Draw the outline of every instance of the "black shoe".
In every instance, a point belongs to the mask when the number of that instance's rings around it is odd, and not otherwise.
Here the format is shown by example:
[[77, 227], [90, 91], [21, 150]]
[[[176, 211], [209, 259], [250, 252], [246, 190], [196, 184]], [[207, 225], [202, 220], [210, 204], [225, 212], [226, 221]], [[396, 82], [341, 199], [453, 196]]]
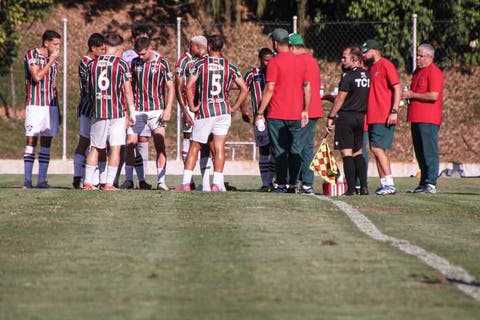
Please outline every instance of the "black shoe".
[[298, 190], [296, 186], [292, 187], [288, 187], [287, 189], [287, 193], [295, 194], [298, 193]]
[[284, 185], [280, 185], [272, 192], [277, 193], [287, 193], [288, 190], [286, 186]]
[[367, 187], [361, 187], [359, 191], [359, 194], [362, 195], [369, 195], [369, 191]]
[[407, 193], [413, 193], [415, 194], [420, 193], [424, 193], [426, 191], [426, 187], [422, 185], [420, 185], [415, 188], [407, 191]]
[[76, 189], [80, 189], [81, 187], [81, 182], [82, 178], [78, 176], [79, 177], [73, 177], [73, 181], [72, 184], [75, 190]]
[[343, 194], [345, 196], [352, 196], [356, 195], [356, 192], [354, 191], [348, 191]]
[[312, 186], [302, 186], [301, 190], [300, 188], [301, 193], [308, 195], [315, 195], [314, 190]]

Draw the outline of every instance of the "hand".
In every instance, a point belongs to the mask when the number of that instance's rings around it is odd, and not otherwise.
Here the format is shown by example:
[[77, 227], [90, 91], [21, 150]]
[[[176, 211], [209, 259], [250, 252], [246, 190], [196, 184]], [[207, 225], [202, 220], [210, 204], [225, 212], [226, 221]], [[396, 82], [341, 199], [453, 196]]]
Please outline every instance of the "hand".
[[164, 110], [161, 116], [160, 115], [160, 120], [162, 120], [164, 122], [168, 122], [171, 118], [171, 110], [167, 108], [168, 109], [164, 109]]
[[387, 120], [387, 127], [388, 127], [392, 125], [396, 125], [398, 120], [398, 114], [394, 113], [396, 114], [391, 113], [388, 117]]
[[136, 118], [135, 114], [132, 114], [128, 113], [126, 119], [126, 124], [127, 128], [130, 126], [134, 126], [136, 122]]
[[49, 60], [50, 58], [53, 62], [54, 61], [59, 57], [60, 53], [60, 49], [58, 48], [56, 49], [54, 49], [49, 55]]
[[309, 122], [308, 113], [307, 111], [302, 111], [301, 116], [301, 127], [304, 128], [308, 123]]
[[326, 130], [329, 133], [331, 133], [333, 130], [335, 126], [335, 124], [334, 119], [327, 119]]
[[410, 90], [402, 92], [402, 99], [411, 99], [413, 96], [413, 92]]
[[192, 127], [194, 123], [192, 118], [190, 117], [189, 113], [185, 110], [182, 115], [183, 117], [184, 122], [188, 127]]
[[251, 114], [247, 112], [243, 114], [242, 115], [242, 120], [247, 123], [250, 123], [251, 119]]

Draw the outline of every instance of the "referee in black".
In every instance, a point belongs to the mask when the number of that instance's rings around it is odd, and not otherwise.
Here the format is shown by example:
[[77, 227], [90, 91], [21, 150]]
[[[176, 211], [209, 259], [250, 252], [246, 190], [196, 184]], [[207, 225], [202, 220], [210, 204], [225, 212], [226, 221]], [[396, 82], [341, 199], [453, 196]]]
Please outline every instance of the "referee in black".
[[357, 176], [359, 178], [361, 187], [360, 190], [360, 195], [368, 195], [366, 164], [362, 154], [363, 136], [363, 130], [368, 98], [368, 94], [370, 83], [370, 77], [367, 71], [362, 68], [363, 62], [363, 57], [360, 48], [356, 47], [347, 47], [343, 52], [341, 61], [344, 72], [340, 81], [339, 88], [339, 92], [335, 100], [327, 119], [327, 133], [335, 128], [334, 148], [341, 151], [343, 162], [344, 172], [347, 182], [348, 188], [345, 195], [350, 196], [355, 194], [355, 182]]

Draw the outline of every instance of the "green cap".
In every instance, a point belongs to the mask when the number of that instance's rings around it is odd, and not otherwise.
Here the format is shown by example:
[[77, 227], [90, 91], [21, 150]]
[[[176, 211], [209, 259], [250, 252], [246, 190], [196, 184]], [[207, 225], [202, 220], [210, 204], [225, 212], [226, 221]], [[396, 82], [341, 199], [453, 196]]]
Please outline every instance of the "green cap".
[[275, 41], [281, 41], [289, 37], [289, 33], [285, 29], [279, 28], [275, 28], [274, 31], [268, 34], [268, 37]]
[[361, 47], [362, 52], [364, 53], [371, 49], [375, 49], [380, 50], [381, 48], [381, 46], [379, 42], [373, 39], [368, 39]]
[[296, 46], [303, 46], [304, 44], [303, 37], [302, 39], [301, 35], [294, 33], [293, 33], [289, 35], [289, 45]]

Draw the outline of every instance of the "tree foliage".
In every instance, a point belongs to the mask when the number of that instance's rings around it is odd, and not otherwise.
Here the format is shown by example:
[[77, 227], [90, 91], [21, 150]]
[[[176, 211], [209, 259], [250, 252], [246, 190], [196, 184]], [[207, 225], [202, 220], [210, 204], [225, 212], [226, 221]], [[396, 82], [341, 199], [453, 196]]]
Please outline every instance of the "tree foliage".
[[0, 0], [0, 75], [8, 72], [10, 65], [17, 56], [18, 46], [22, 38], [22, 28], [36, 19], [41, 17], [45, 14], [47, 9], [52, 5], [53, 1], [51, 0]]

